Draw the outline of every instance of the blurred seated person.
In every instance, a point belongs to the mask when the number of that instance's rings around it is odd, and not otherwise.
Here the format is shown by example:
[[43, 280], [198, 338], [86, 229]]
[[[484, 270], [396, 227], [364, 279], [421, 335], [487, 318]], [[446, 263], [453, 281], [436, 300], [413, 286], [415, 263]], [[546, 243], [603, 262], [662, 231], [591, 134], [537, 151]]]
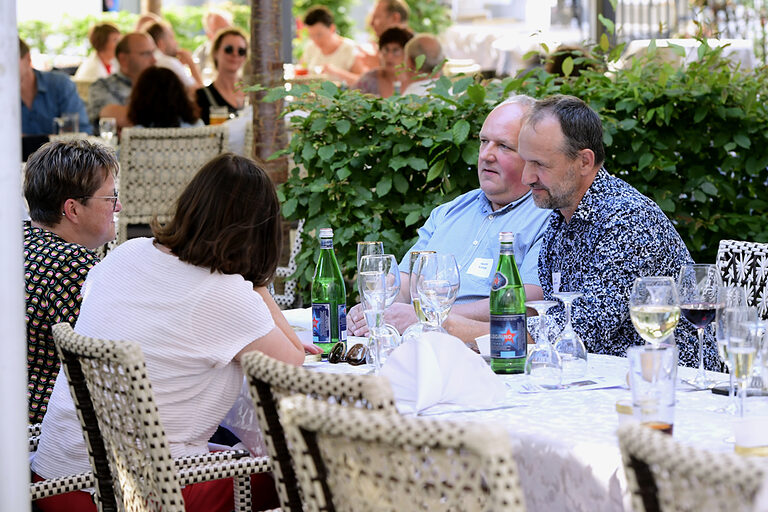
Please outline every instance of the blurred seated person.
[[560, 45], [548, 59], [545, 66], [545, 70], [549, 73], [564, 77], [566, 76], [563, 70], [563, 64], [569, 56], [572, 60], [573, 66], [569, 76], [578, 77], [583, 70], [591, 69], [595, 70], [594, 60], [590, 53], [585, 48], [578, 46]]
[[[363, 74], [354, 86], [363, 92], [373, 94], [385, 98], [402, 92], [402, 81], [406, 78], [402, 66], [404, 59], [404, 49], [407, 42], [414, 36], [408, 28], [392, 27], [383, 32], [379, 40], [379, 49], [380, 67], [370, 70]], [[398, 87], [394, 87], [397, 82]]]
[[24, 179], [24, 195], [28, 205], [31, 221], [24, 222], [24, 252], [27, 344], [28, 400], [28, 414], [30, 423], [39, 423], [43, 419], [53, 387], [59, 371], [59, 362], [51, 331], [52, 325], [61, 322], [74, 323], [79, 314], [81, 299], [80, 289], [89, 270], [99, 261], [93, 250], [115, 238], [114, 214], [122, 209], [115, 190], [115, 179], [118, 172], [118, 165], [114, 152], [101, 145], [82, 140], [47, 142], [28, 159]]
[[205, 12], [203, 19], [203, 25], [206, 37], [206, 41], [197, 47], [192, 54], [194, 60], [200, 70], [205, 86], [208, 81], [206, 78], [213, 76], [216, 68], [214, 64], [212, 47], [218, 33], [222, 30], [231, 27], [233, 22], [231, 14], [225, 11], [219, 11], [210, 9]]
[[[92, 270], [83, 287], [84, 300], [75, 329], [81, 335], [114, 340], [130, 340], [140, 344], [171, 453], [175, 457], [208, 453], [208, 441], [238, 397], [244, 378], [240, 362], [243, 355], [255, 350], [292, 365], [302, 365], [306, 351], [266, 288], [273, 279], [281, 251], [281, 224], [280, 207], [275, 188], [267, 174], [251, 160], [226, 152], [205, 164], [181, 193], [168, 223], [153, 223], [154, 238], [136, 238], [122, 243]], [[90, 471], [89, 458], [65, 376], [60, 376], [53, 392], [36, 453], [31, 465], [36, 481]], [[233, 510], [233, 487], [231, 479], [188, 485], [182, 489], [186, 512], [228, 512]], [[278, 507], [276, 493], [271, 475], [261, 474], [252, 477], [253, 510]], [[59, 502], [70, 499], [70, 510], [97, 511], [90, 494], [82, 491], [38, 501], [43, 511], [55, 510]], [[321, 351], [314, 345], [306, 346], [313, 354]]]
[[197, 114], [198, 108], [190, 99], [182, 83], [174, 72], [166, 68], [151, 66], [142, 72], [132, 90], [127, 113], [128, 120], [131, 126], [151, 128], [190, 127], [204, 125]]
[[117, 73], [95, 81], [89, 89], [88, 119], [97, 127], [100, 117], [115, 117], [119, 128], [129, 125], [127, 114], [132, 85], [144, 70], [155, 64], [154, 51], [154, 42], [147, 34], [135, 32], [124, 35], [118, 43], [115, 50], [120, 69]]
[[154, 40], [156, 47], [155, 54], [156, 66], [170, 69], [175, 72], [189, 90], [190, 94], [203, 85], [201, 76], [198, 67], [194, 62], [190, 52], [179, 47], [173, 29], [170, 24], [163, 22], [159, 22], [149, 26], [146, 31]]
[[328, 8], [324, 6], [314, 6], [306, 12], [304, 20], [310, 40], [305, 48], [301, 61], [302, 65], [312, 72], [326, 74], [332, 79], [340, 80], [348, 84], [354, 84], [365, 70], [355, 42], [337, 34], [333, 16]]
[[210, 108], [215, 107], [226, 107], [230, 115], [236, 115], [244, 106], [246, 96], [239, 81], [240, 72], [246, 61], [248, 45], [245, 35], [238, 28], [226, 28], [217, 34], [212, 46], [212, 54], [214, 65], [217, 71], [216, 79], [208, 86], [197, 90], [195, 95], [201, 118], [205, 124], [210, 124]]
[[54, 118], [70, 113], [77, 113], [79, 126], [78, 131], [90, 134], [94, 131], [89, 122], [84, 103], [78, 95], [76, 86], [69, 76], [55, 71], [45, 72], [34, 69], [32, 65], [29, 46], [19, 37], [19, 67], [21, 110], [21, 128], [22, 136], [33, 135], [44, 135], [56, 133]]
[[115, 49], [120, 38], [120, 31], [113, 23], [101, 23], [92, 27], [89, 33], [89, 40], [94, 50], [78, 68], [74, 76], [74, 80], [87, 81], [94, 81], [100, 78], [104, 78], [118, 71], [119, 65], [115, 55]]
[[[441, 45], [435, 36], [428, 34], [418, 34], [410, 39], [405, 46], [405, 51], [406, 67], [408, 68], [409, 84], [403, 94], [414, 94], [419, 96], [423, 96], [427, 94], [427, 90], [431, 88], [435, 79], [441, 76], [442, 65], [445, 60]], [[424, 60], [421, 66], [417, 70], [416, 65], [416, 59], [423, 54]]]
[[[378, 0], [374, 5], [368, 17], [368, 25], [378, 40], [387, 29], [395, 27], [407, 28], [407, 24], [410, 10], [407, 4], [402, 0]], [[366, 46], [373, 46], [373, 52], [366, 51], [362, 51], [363, 63], [364, 67], [368, 69], [372, 69], [380, 66], [380, 56], [378, 50], [381, 47], [374, 44]]]

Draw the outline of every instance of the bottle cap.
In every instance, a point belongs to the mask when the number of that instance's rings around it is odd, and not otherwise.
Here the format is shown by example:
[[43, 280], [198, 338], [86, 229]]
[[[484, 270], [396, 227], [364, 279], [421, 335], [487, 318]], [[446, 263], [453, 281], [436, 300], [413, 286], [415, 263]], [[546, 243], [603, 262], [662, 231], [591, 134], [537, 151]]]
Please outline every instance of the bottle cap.
[[333, 236], [333, 232], [332, 228], [321, 228], [319, 231], [319, 237], [322, 238], [332, 238]]
[[499, 241], [502, 243], [513, 243], [514, 241], [515, 233], [513, 232], [500, 232], [499, 235]]

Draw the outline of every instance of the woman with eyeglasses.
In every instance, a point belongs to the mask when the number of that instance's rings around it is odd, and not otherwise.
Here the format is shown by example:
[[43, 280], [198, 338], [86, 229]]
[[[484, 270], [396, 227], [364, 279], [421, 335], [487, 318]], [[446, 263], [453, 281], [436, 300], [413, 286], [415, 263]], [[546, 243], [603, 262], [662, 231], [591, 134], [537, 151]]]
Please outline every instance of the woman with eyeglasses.
[[[204, 164], [179, 197], [169, 223], [153, 223], [154, 238], [135, 238], [122, 243], [91, 271], [83, 287], [83, 304], [74, 330], [80, 334], [103, 339], [135, 341], [140, 344], [162, 422], [174, 457], [208, 453], [208, 441], [237, 399], [244, 379], [240, 361], [245, 353], [255, 350], [295, 366], [303, 363], [306, 351], [320, 353], [319, 347], [301, 344], [267, 289], [274, 276], [281, 250], [281, 221], [276, 190], [267, 174], [251, 160], [227, 152]], [[39, 445], [31, 466], [36, 479], [49, 479], [90, 470], [86, 448], [65, 376], [60, 376], [54, 389], [43, 425]], [[182, 490], [187, 512], [231, 511], [233, 507], [232, 479], [189, 485]], [[264, 474], [253, 477], [253, 510], [278, 507], [273, 479]], [[83, 499], [82, 503], [68, 503], [68, 510], [96, 511], [89, 493], [79, 492], [37, 501], [43, 511], [67, 509], [64, 505], [48, 506], [48, 500]]]
[[214, 65], [217, 71], [217, 77], [209, 86], [196, 90], [196, 100], [200, 110], [200, 114], [205, 124], [210, 124], [210, 109], [216, 107], [226, 107], [230, 117], [237, 116], [239, 110], [243, 109], [246, 97], [239, 82], [241, 70], [246, 61], [248, 49], [248, 42], [242, 31], [236, 28], [227, 28], [218, 32], [212, 46], [212, 54]]
[[101, 145], [81, 140], [48, 142], [29, 157], [25, 168], [24, 193], [31, 220], [24, 223], [24, 242], [28, 388], [29, 423], [39, 423], [45, 415], [52, 390], [59, 371], [59, 362], [51, 331], [52, 325], [61, 322], [74, 323], [79, 314], [81, 299], [80, 290], [87, 274], [100, 259], [93, 251], [115, 238], [114, 214], [122, 209], [115, 187], [118, 165], [114, 152]]
[[[379, 39], [379, 53], [380, 67], [369, 71], [362, 75], [354, 87], [363, 92], [373, 94], [384, 98], [389, 97], [396, 93], [401, 93], [404, 88], [405, 75], [400, 73], [400, 68], [404, 61], [404, 48], [406, 44], [414, 35], [408, 28], [394, 27], [384, 31]], [[396, 90], [395, 83], [401, 83], [400, 91]]]

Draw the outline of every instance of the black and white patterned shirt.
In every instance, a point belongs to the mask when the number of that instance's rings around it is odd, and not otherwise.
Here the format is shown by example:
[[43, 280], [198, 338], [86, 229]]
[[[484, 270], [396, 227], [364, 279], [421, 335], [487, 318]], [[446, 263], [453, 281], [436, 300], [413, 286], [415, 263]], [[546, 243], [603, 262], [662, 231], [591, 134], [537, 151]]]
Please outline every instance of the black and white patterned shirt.
[[120, 71], [105, 78], [101, 78], [92, 83], [89, 88], [88, 117], [97, 129], [101, 110], [107, 105], [112, 104], [123, 105], [127, 105], [132, 91], [132, 81]]
[[[669, 220], [655, 203], [622, 180], [601, 169], [567, 224], [559, 210], [552, 213], [539, 256], [539, 275], [545, 300], [553, 300], [553, 272], [560, 275], [560, 290], [582, 291], [584, 296], [573, 304], [572, 319], [574, 328], [582, 338], [589, 352], [625, 356], [628, 346], [644, 343], [631, 324], [628, 301], [634, 280], [640, 276], [677, 276], [682, 264], [694, 263], [683, 241]], [[698, 366], [698, 338], [694, 326], [682, 317], [674, 334], [680, 351], [680, 363], [690, 366]], [[704, 360], [707, 369], [720, 369], [715, 341], [710, 329], [706, 329]], [[559, 305], [550, 310], [559, 326], [563, 326], [563, 306]]]

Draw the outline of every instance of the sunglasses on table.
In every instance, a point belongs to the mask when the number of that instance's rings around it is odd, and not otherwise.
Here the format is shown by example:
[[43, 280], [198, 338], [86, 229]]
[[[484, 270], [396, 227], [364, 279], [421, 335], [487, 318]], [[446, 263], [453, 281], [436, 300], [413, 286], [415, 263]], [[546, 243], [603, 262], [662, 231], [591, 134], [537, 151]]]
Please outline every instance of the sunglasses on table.
[[226, 45], [224, 48], [224, 52], [230, 55], [232, 55], [236, 51], [238, 56], [244, 57], [247, 53], [247, 49], [243, 47], [235, 47], [232, 45]]
[[343, 363], [345, 362], [354, 366], [358, 366], [366, 363], [367, 349], [365, 346], [359, 343], [354, 345], [345, 353], [345, 344], [342, 342], [337, 342], [331, 349], [328, 356], [328, 362], [332, 364]]

